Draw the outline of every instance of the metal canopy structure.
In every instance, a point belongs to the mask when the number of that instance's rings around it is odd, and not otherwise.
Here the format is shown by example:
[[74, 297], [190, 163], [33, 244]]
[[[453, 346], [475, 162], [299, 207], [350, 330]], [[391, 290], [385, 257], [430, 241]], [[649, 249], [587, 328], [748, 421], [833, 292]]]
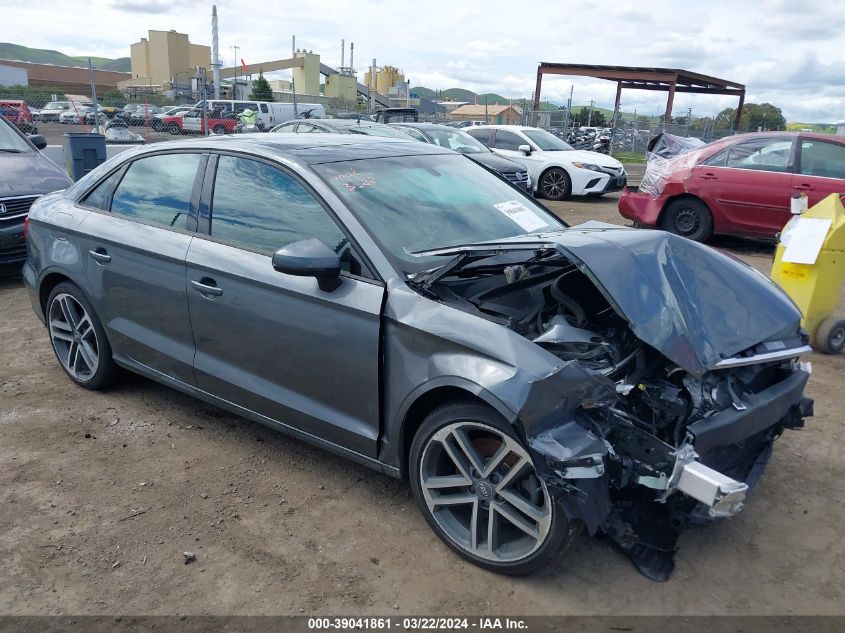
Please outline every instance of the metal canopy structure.
[[612, 66], [540, 62], [537, 72], [536, 87], [534, 95], [534, 109], [539, 111], [542, 79], [544, 74], [588, 77], [615, 81], [617, 85], [614, 114], [618, 113], [619, 109], [622, 89], [652, 90], [668, 92], [667, 102], [664, 118], [664, 126], [670, 124], [674, 97], [676, 92], [735, 96], [739, 98], [734, 128], [738, 129], [744, 104], [746, 89], [742, 84], [681, 69], [642, 67]]

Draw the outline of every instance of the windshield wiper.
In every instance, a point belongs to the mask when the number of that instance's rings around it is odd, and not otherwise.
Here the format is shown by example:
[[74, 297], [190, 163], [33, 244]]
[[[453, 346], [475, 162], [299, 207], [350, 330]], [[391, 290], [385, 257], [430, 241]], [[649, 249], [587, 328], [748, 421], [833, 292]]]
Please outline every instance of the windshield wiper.
[[0, 152], [11, 153], [23, 153], [23, 150], [10, 148], [0, 148]]
[[556, 248], [554, 244], [544, 240], [537, 240], [529, 242], [515, 242], [505, 241], [472, 243], [464, 245], [458, 245], [412, 252], [405, 248], [406, 253], [416, 257], [446, 255], [454, 255], [451, 259], [438, 267], [417, 273], [407, 275], [411, 282], [424, 289], [428, 288], [440, 279], [461, 268], [468, 263], [506, 252], [521, 250], [538, 252], [533, 259], [538, 259], [544, 251]]

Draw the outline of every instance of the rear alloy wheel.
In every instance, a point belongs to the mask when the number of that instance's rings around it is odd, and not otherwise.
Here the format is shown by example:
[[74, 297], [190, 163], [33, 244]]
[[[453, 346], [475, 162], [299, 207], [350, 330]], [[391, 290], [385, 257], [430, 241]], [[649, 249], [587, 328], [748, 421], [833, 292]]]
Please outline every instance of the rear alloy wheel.
[[550, 200], [557, 201], [567, 198], [571, 193], [571, 180], [567, 172], [561, 168], [551, 168], [540, 177], [539, 189], [543, 197]]
[[456, 402], [439, 407], [428, 416], [414, 439], [411, 452], [411, 483], [417, 502], [429, 525], [448, 546], [464, 558], [486, 569], [500, 573], [515, 575], [530, 573], [551, 561], [574, 532], [574, 525], [552, 499], [545, 483], [538, 478], [530, 457], [505, 420], [486, 406], [470, 402]]
[[65, 372], [79, 385], [89, 389], [96, 390], [111, 384], [119, 374], [119, 370], [112, 359], [110, 347], [101, 324], [87, 300], [75, 284], [65, 282], [57, 285], [48, 298], [46, 318], [48, 330], [55, 355]]
[[840, 354], [845, 348], [845, 320], [838, 319], [835, 317], [828, 317], [819, 326], [816, 332], [815, 339], [816, 347], [825, 354]]
[[681, 198], [670, 203], [664, 210], [661, 223], [663, 229], [670, 232], [695, 241], [702, 242], [706, 241], [712, 234], [713, 222], [711, 213], [707, 206], [699, 200], [694, 198]]

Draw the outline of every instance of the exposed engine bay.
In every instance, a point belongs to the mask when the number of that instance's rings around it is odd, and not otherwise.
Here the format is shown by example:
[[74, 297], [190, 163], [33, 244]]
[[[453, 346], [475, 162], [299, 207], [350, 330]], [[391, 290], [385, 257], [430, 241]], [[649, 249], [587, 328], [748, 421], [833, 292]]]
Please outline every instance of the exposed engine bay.
[[682, 368], [636, 336], [631, 325], [581, 265], [555, 250], [537, 250], [532, 255], [523, 251], [483, 256], [458, 266], [432, 280], [424, 289], [443, 303], [493, 320], [542, 347], [565, 363], [575, 363], [603, 386], [602, 393], [580, 403], [569, 421], [524, 430], [527, 444], [535, 451], [535, 467], [569, 514], [583, 521], [591, 533], [601, 532], [623, 550], [645, 576], [665, 581], [671, 573], [676, 540], [683, 529], [736, 514], [767, 463], [773, 441], [787, 428], [802, 427], [804, 416], [812, 415], [812, 401], [800, 397], [810, 369], [795, 359], [807, 342], [795, 330], [783, 339], [765, 341], [714, 368], [697, 374]]

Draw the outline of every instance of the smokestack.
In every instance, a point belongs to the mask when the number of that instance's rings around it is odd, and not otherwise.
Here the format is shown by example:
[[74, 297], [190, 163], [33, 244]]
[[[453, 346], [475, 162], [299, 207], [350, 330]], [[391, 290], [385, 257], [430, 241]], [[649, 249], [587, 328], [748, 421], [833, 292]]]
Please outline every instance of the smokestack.
[[351, 68], [354, 72], [354, 43], [353, 41], [350, 45], [350, 70]]
[[343, 38], [341, 41], [341, 60], [340, 67], [342, 70], [345, 64], [345, 41]]
[[220, 99], [220, 69], [219, 52], [218, 29], [218, 21], [216, 5], [213, 5], [212, 10], [212, 62], [214, 93], [214, 99]]

